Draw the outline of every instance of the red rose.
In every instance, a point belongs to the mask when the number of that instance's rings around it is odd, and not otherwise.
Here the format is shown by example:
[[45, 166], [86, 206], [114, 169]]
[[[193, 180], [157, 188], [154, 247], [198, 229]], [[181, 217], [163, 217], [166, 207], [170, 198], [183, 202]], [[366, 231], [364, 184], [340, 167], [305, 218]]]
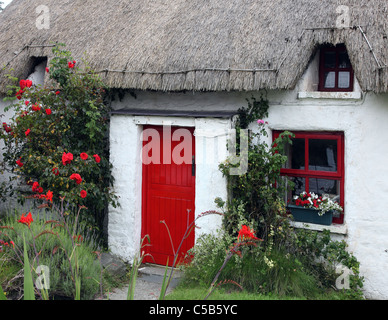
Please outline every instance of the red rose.
[[47, 66], [45, 69], [48, 74], [49, 72], [49, 68]]
[[41, 110], [41, 108], [37, 103], [33, 105], [32, 108], [33, 111], [37, 111]]
[[69, 153], [66, 154], [65, 151], [62, 156], [62, 161], [63, 165], [70, 164], [73, 159], [73, 154]]
[[68, 62], [68, 67], [70, 68], [74, 68], [75, 64], [71, 62]]
[[92, 156], [94, 157], [96, 162], [99, 163], [100, 163], [101, 159], [96, 153], [95, 155]]
[[52, 171], [54, 175], [58, 176], [59, 175], [59, 171], [58, 168], [53, 168]]
[[52, 112], [50, 108], [46, 109], [45, 110], [45, 111], [47, 115], [51, 115]]
[[23, 167], [24, 164], [21, 162], [21, 158], [20, 156], [19, 160], [16, 161], [16, 163], [19, 167]]
[[26, 102], [25, 100], [25, 105], [28, 106], [28, 104], [31, 102], [27, 100]]
[[28, 136], [30, 134], [31, 130], [29, 129], [28, 128], [25, 132], [25, 135]]
[[75, 173], [71, 175], [70, 178], [71, 180], [75, 180], [76, 183], [79, 184], [82, 182], [82, 179], [80, 175], [76, 173]]
[[32, 191], [34, 192], [38, 192], [39, 187], [40, 187], [38, 182], [34, 182], [32, 186]]
[[17, 99], [19, 99], [19, 101], [22, 97], [22, 94], [25, 92], [21, 89], [22, 90], [19, 90], [16, 94]]
[[56, 91], [55, 94], [58, 95], [60, 94], [60, 91]]
[[30, 80], [24, 80], [26, 81], [26, 85], [29, 89], [32, 85], [32, 81]]
[[87, 154], [83, 152], [83, 153], [80, 154], [81, 159], [86, 160], [87, 160], [88, 156], [88, 154]]
[[86, 198], [87, 194], [88, 193], [84, 190], [81, 190], [80, 194], [81, 198]]
[[26, 80], [20, 80], [19, 84], [22, 91], [26, 86]]

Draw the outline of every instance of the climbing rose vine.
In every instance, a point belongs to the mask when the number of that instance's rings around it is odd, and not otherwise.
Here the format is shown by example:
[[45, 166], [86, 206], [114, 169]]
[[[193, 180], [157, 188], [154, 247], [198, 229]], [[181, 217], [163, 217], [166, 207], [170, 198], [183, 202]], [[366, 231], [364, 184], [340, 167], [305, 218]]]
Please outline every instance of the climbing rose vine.
[[39, 86], [28, 79], [20, 79], [9, 89], [12, 93], [14, 117], [9, 121], [4, 121], [0, 129], [1, 137], [4, 141], [3, 156], [6, 169], [13, 173], [14, 183], [10, 184], [10, 194], [17, 192], [22, 203], [27, 197], [41, 204], [60, 203], [63, 198], [70, 205], [82, 205], [88, 208], [88, 219], [101, 225], [107, 204], [117, 205], [117, 199], [111, 189], [113, 182], [107, 146], [108, 110], [103, 100], [105, 92], [102, 82], [87, 66], [81, 69], [79, 63], [72, 58], [70, 53], [58, 45], [53, 49], [54, 57], [46, 71], [51, 81], [49, 86]]

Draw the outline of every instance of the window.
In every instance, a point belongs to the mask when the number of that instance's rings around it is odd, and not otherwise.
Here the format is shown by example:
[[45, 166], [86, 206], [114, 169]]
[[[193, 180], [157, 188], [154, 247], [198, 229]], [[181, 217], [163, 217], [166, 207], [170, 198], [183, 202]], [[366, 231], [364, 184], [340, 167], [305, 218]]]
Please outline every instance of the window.
[[[281, 174], [289, 177], [295, 184], [294, 189], [287, 196], [287, 201], [292, 199], [292, 196], [300, 193], [304, 191], [313, 192], [320, 195], [325, 194], [334, 200], [338, 201], [343, 208], [344, 206], [344, 135], [340, 132], [315, 133], [311, 132], [293, 132], [295, 135], [292, 145], [287, 146], [286, 152], [288, 156], [288, 160], [284, 168], [281, 169]], [[333, 218], [333, 223], [343, 223], [343, 213], [338, 217]], [[281, 131], [274, 131], [274, 139], [278, 137]]]
[[320, 55], [319, 84], [319, 91], [353, 91], [353, 71], [346, 49], [345, 45], [339, 45], [335, 46], [328, 46], [321, 48]]

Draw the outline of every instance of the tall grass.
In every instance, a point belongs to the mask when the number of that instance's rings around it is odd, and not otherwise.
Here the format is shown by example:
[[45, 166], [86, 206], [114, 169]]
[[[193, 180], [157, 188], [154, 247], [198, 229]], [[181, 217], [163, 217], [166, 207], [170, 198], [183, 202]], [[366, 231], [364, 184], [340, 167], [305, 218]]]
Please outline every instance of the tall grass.
[[[14, 248], [9, 250], [1, 256], [2, 263], [15, 271], [14, 265], [19, 266], [19, 269], [23, 269], [23, 246], [26, 250], [26, 253], [32, 266], [36, 269], [37, 265], [44, 265], [48, 267], [50, 272], [49, 294], [52, 299], [57, 299], [62, 297], [86, 299], [90, 299], [98, 292], [100, 272], [100, 266], [95, 254], [96, 246], [94, 234], [86, 233], [86, 229], [81, 230], [74, 219], [68, 219], [66, 225], [61, 221], [55, 219], [55, 215], [51, 213], [34, 217], [34, 221], [29, 228], [25, 225], [18, 222], [20, 214], [17, 213], [9, 215], [1, 221], [1, 226], [2, 238], [7, 237], [14, 242]], [[21, 283], [20, 278], [19, 281], [12, 282], [10, 287], [17, 291]], [[25, 238], [26, 246], [23, 245], [23, 234]], [[73, 234], [78, 235], [73, 238]], [[39, 252], [38, 256], [35, 252]], [[77, 273], [77, 277], [73, 276]], [[33, 276], [36, 276], [33, 271]]]

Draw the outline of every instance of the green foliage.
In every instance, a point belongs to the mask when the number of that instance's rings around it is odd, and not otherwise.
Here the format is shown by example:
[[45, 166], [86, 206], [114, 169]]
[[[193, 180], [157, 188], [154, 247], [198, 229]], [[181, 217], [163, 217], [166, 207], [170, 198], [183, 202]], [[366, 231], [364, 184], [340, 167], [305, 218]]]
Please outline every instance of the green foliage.
[[[220, 164], [220, 169], [227, 179], [230, 196], [226, 204], [224, 224], [227, 231], [234, 235], [239, 228], [239, 220], [243, 218], [251, 223], [251, 225], [258, 233], [258, 237], [264, 239], [267, 237], [270, 226], [275, 226], [281, 223], [282, 217], [284, 213], [284, 204], [283, 197], [286, 184], [285, 178], [280, 176], [280, 169], [287, 159], [282, 152], [286, 143], [291, 143], [290, 139], [293, 135], [289, 132], [283, 132], [270, 147], [264, 140], [269, 136], [264, 124], [258, 124], [258, 129], [249, 131], [248, 144], [248, 168], [246, 174], [234, 175], [230, 175], [230, 170], [233, 166], [231, 161], [227, 160]], [[245, 129], [254, 121], [265, 118], [268, 114], [268, 101], [261, 97], [260, 101], [253, 98], [250, 102], [248, 99], [248, 107], [239, 109], [239, 116], [236, 122], [236, 131], [238, 138], [242, 128]], [[243, 217], [240, 216], [243, 211]]]
[[[85, 205], [88, 209], [88, 215], [84, 214], [82, 218], [92, 224], [97, 222], [100, 228], [107, 204], [117, 205], [117, 199], [111, 189], [113, 182], [107, 145], [108, 127], [108, 108], [104, 103], [105, 88], [102, 82], [90, 69], [85, 62], [86, 67], [81, 70], [71, 56], [70, 52], [63, 49], [58, 45], [52, 50], [55, 55], [48, 70], [53, 86], [14, 86], [10, 88], [13, 98], [18, 97], [11, 107], [15, 113], [10, 123], [2, 123], [1, 136], [5, 145], [3, 152], [4, 161], [8, 170], [15, 174], [13, 178], [18, 181], [17, 190], [20, 195], [19, 201], [23, 202], [26, 197], [38, 198], [49, 191], [53, 192], [53, 203], [60, 203], [61, 198], [65, 198], [67, 203], [74, 205]], [[38, 182], [41, 189], [38, 195], [31, 188], [32, 182]], [[64, 162], [63, 154], [71, 154], [74, 159]], [[79, 174], [82, 180], [78, 181], [70, 178], [72, 174]], [[15, 191], [10, 184], [11, 194]], [[83, 152], [85, 157], [80, 157]], [[3, 193], [3, 197], [9, 196]]]

